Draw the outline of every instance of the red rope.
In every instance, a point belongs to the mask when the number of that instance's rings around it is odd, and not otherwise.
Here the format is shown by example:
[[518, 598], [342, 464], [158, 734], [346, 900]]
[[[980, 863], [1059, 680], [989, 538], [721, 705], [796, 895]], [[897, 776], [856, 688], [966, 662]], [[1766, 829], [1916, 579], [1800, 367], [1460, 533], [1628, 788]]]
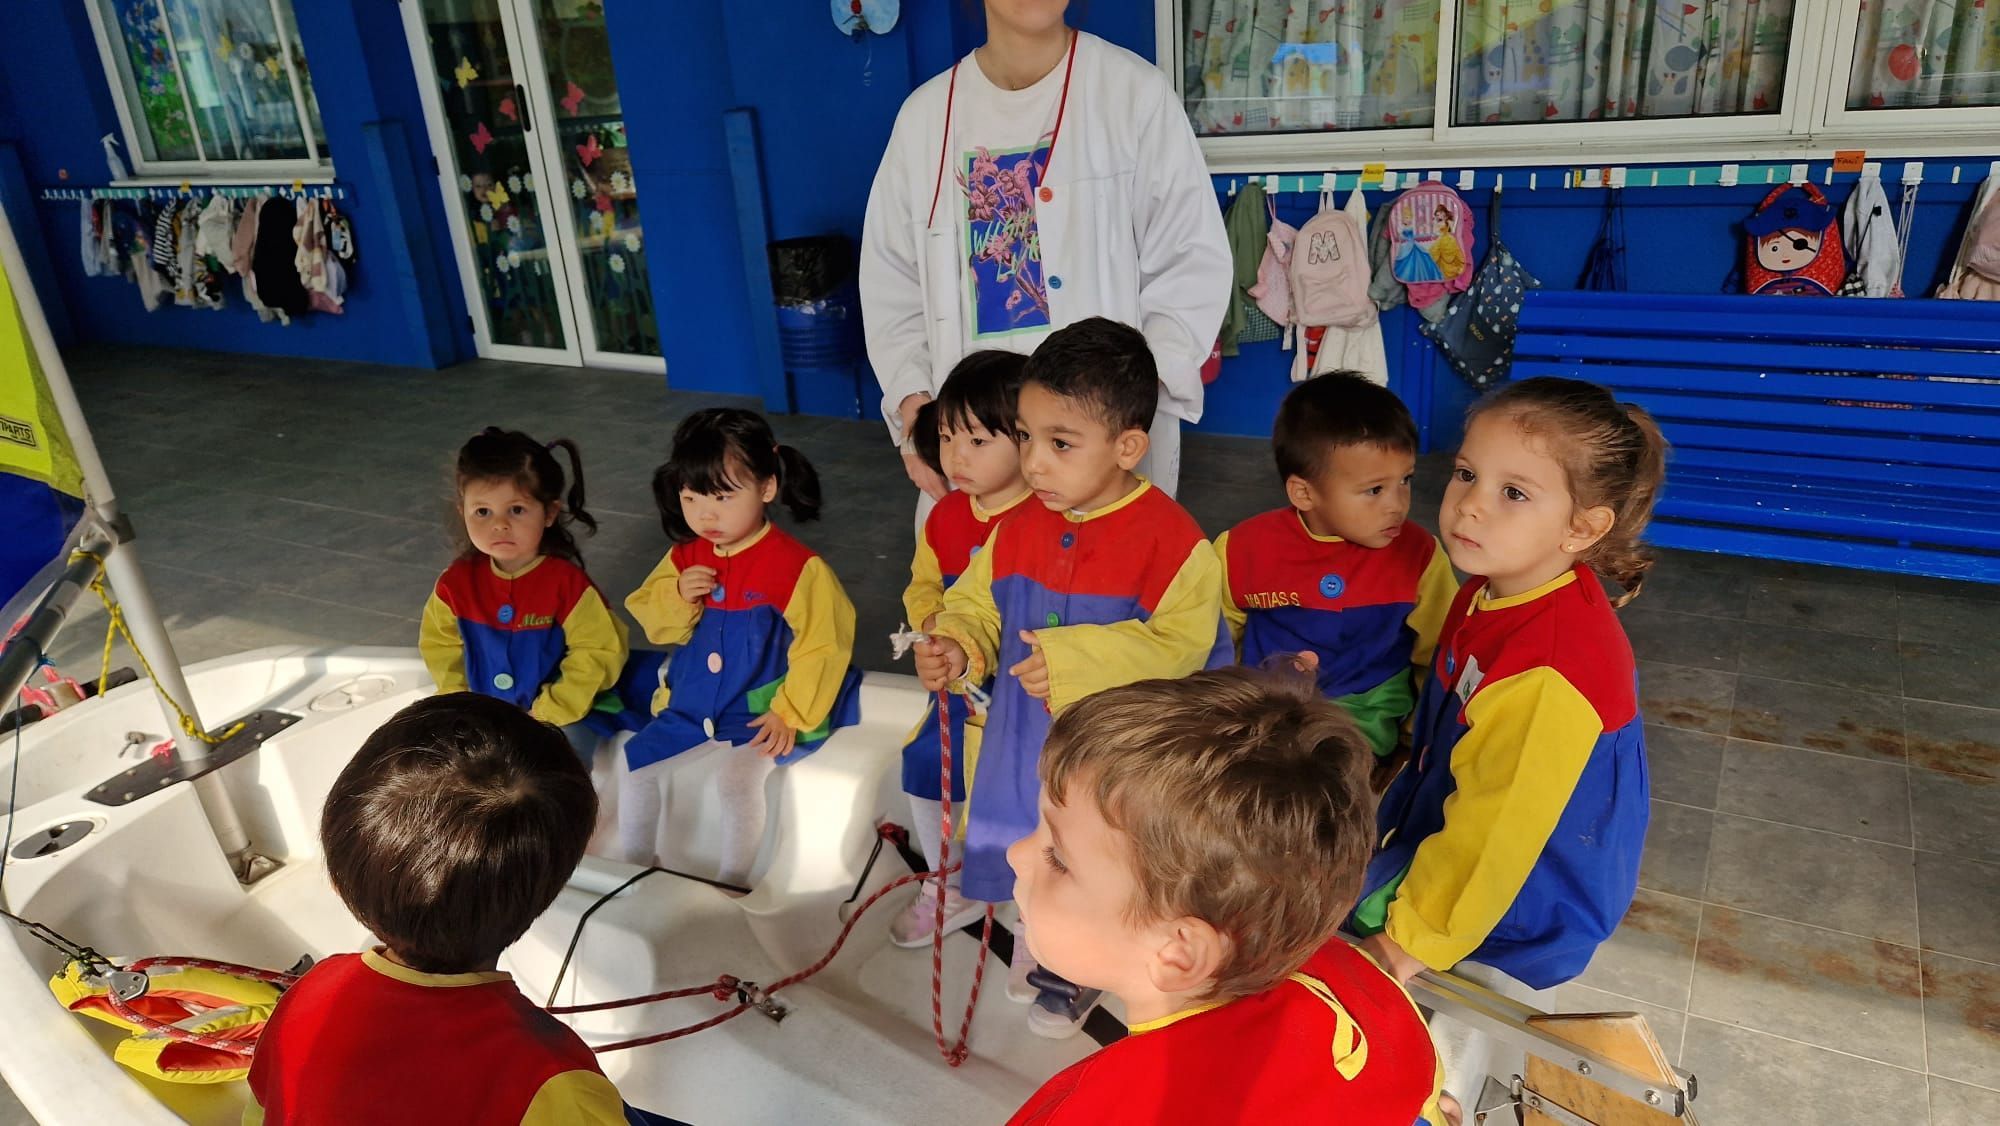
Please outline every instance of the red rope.
[[[146, 1033], [224, 1053], [249, 1057], [254, 1053], [256, 1041], [220, 1037], [187, 1030], [137, 1011], [113, 990], [107, 990], [106, 1001], [118, 1016]], [[190, 957], [164, 956], [141, 959], [126, 967], [127, 971], [145, 974], [151, 968], [178, 968], [201, 969], [287, 988], [298, 980], [297, 975], [230, 963]]]
[[941, 833], [933, 937], [933, 966], [931, 1000], [935, 1041], [946, 1062], [955, 1069], [969, 1056], [969, 1031], [983, 980], [987, 949], [994, 921], [994, 908], [990, 903], [985, 910], [980, 949], [970, 995], [955, 1044], [948, 1044], [944, 1033], [942, 1011], [942, 958], [948, 873], [952, 870], [950, 852], [954, 829], [952, 813], [952, 751], [948, 691], [940, 690], [937, 695], [940, 730], [941, 796]]

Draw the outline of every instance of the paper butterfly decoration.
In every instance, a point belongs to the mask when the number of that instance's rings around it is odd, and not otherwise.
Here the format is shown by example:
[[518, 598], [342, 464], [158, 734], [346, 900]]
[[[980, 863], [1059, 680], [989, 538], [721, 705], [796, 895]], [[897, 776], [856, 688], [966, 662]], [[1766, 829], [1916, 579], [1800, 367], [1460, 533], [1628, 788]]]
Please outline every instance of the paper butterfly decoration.
[[598, 136], [593, 132], [584, 144], [574, 146], [584, 167], [589, 167], [602, 153], [602, 148]]
[[595, 195], [594, 203], [596, 211], [603, 213], [610, 213], [613, 208], [613, 200], [609, 194], [600, 192]]
[[515, 101], [511, 96], [502, 100], [497, 107], [498, 112], [511, 120], [518, 120], [518, 113]]
[[479, 72], [469, 60], [468, 58], [462, 57], [459, 64], [452, 73], [461, 89], [466, 88], [470, 82], [479, 77]]
[[481, 154], [495, 139], [484, 122], [481, 122], [475, 132], [468, 137], [476, 152]]
[[586, 92], [573, 81], [567, 83], [566, 93], [561, 103], [567, 112], [573, 115], [577, 113], [580, 106], [586, 96]]
[[488, 193], [488, 201], [497, 208], [501, 207], [510, 202], [511, 197], [504, 185], [496, 184]]

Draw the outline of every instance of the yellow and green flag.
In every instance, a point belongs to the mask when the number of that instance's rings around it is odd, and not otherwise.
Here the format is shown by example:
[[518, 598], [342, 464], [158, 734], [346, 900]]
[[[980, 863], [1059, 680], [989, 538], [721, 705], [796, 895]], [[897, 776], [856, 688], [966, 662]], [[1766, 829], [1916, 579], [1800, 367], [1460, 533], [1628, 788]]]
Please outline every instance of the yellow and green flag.
[[13, 282], [0, 265], [0, 530], [0, 626], [1, 637], [39, 594], [51, 571], [64, 563], [85, 509], [83, 484], [72, 447], [51, 400], [36, 351], [26, 331]]

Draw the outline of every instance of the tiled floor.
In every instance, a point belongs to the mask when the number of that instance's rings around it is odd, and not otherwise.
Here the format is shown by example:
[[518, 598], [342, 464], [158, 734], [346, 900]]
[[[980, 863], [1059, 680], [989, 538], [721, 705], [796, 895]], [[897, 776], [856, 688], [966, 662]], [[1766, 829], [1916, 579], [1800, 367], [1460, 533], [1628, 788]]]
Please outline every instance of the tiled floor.
[[[1625, 924], [1561, 1000], [1569, 1010], [1636, 1010], [1648, 1015], [1671, 1056], [1699, 1075], [1701, 1120], [1713, 1124], [1885, 1122], [1959, 1126], [2000, 1121], [2000, 712], [1990, 686], [2000, 665], [2000, 589], [1717, 557], [1669, 555], [1624, 620], [1641, 659], [1655, 802], [1640, 896]], [[113, 476], [139, 527], [145, 561], [185, 661], [278, 641], [413, 644], [419, 607], [448, 553], [446, 460], [462, 438], [484, 424], [520, 426], [541, 437], [575, 436], [586, 451], [590, 506], [603, 526], [584, 546], [594, 577], [615, 601], [637, 584], [664, 548], [647, 485], [677, 418], [712, 399], [660, 393], [654, 378], [493, 364], [429, 373], [184, 353], [97, 351], [72, 357], [77, 383]], [[829, 496], [827, 519], [802, 533], [827, 556], [860, 608], [860, 663], [883, 670], [911, 547], [911, 493], [875, 424], [782, 417], [776, 429], [818, 465]], [[1182, 499], [1212, 533], [1277, 500], [1263, 443], [1194, 437], [1188, 441]], [[79, 670], [94, 666], [102, 617], [77, 624], [57, 652]], [[1421, 470], [1420, 519], [1433, 515], [1445, 465], [1431, 458]]]

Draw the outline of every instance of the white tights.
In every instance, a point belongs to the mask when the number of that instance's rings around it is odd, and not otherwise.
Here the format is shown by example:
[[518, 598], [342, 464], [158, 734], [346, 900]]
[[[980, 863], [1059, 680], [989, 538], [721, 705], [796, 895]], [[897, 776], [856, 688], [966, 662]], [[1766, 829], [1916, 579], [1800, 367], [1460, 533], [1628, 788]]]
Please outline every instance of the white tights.
[[[942, 847], [941, 801], [907, 795], [912, 812], [912, 833], [930, 870], [935, 871], [941, 863]], [[954, 859], [963, 862], [963, 838], [961, 833], [954, 842]], [[954, 817], [961, 825], [965, 810], [965, 802], [954, 804]], [[959, 875], [955, 874], [946, 881], [951, 888], [958, 888]]]
[[660, 762], [631, 771], [621, 746], [618, 756], [617, 859], [642, 866], [657, 863], [664, 846], [665, 812], [671, 808], [672, 777], [680, 765], [713, 755], [721, 755], [716, 774], [716, 793], [722, 824], [717, 879], [725, 883], [747, 885], [764, 836], [767, 819], [766, 782], [777, 766], [775, 760], [743, 747], [711, 742]]

